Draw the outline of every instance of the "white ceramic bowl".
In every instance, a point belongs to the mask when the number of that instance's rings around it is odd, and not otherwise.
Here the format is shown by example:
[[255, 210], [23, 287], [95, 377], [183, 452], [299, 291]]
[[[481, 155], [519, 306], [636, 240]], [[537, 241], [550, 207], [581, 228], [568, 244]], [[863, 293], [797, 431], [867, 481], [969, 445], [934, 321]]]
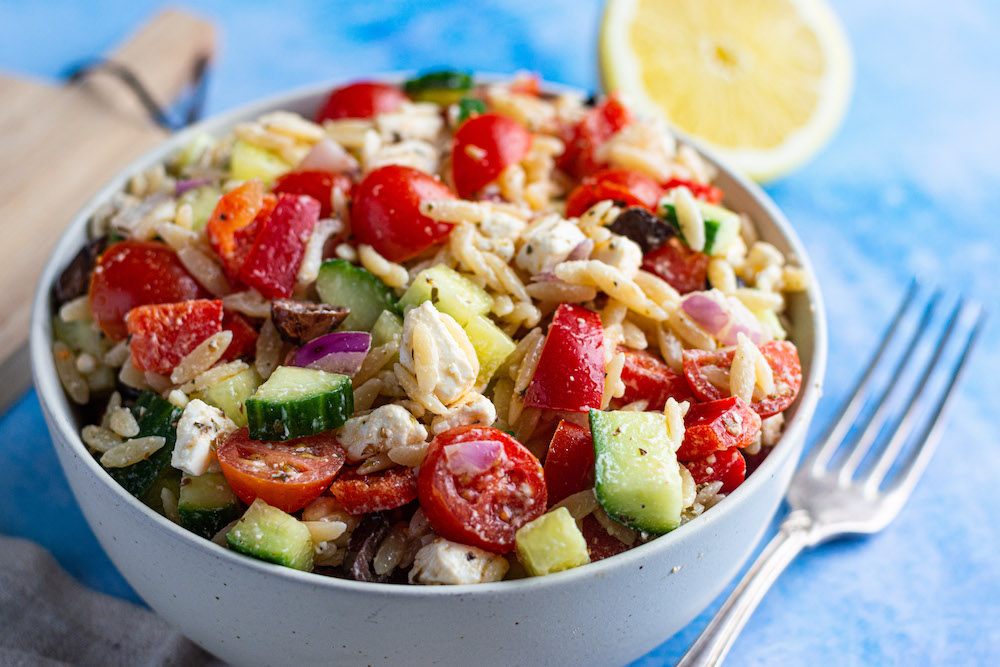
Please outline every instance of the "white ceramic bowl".
[[803, 367], [802, 393], [790, 409], [784, 438], [749, 478], [719, 505], [670, 534], [610, 559], [546, 577], [472, 586], [431, 587], [362, 583], [296, 571], [238, 555], [188, 532], [146, 507], [113, 481], [86, 450], [78, 435], [80, 424], [57, 379], [52, 358], [50, 286], [85, 241], [87, 221], [96, 208], [125, 186], [128, 176], [166, 159], [200, 130], [221, 136], [239, 122], [273, 109], [290, 109], [311, 117], [333, 84], [324, 84], [270, 98], [207, 121], [170, 138], [122, 171], [76, 215], [46, 265], [35, 299], [31, 327], [31, 356], [38, 395], [62, 468], [91, 528], [123, 577], [156, 612], [205, 649], [235, 664], [305, 665], [310, 664], [476, 664], [480, 665], [555, 664], [622, 664], [643, 655], [686, 625], [717, 596], [749, 555], [778, 507], [796, 464], [820, 391], [826, 356], [826, 330], [820, 293], [803, 247], [788, 222], [761, 188], [721, 166], [717, 184], [725, 190], [728, 206], [753, 216], [762, 238], [800, 260], [812, 280], [808, 292], [790, 299], [791, 335], [798, 347]]

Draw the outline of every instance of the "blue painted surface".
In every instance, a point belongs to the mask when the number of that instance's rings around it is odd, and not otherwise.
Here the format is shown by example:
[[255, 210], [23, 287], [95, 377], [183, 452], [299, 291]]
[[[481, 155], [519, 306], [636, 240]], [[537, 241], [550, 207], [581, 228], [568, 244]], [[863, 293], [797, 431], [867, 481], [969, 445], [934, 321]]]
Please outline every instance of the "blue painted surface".
[[[847, 28], [856, 56], [856, 90], [846, 121], [828, 148], [809, 165], [767, 188], [798, 229], [816, 267], [827, 301], [831, 343], [828, 382], [814, 431], [834, 413], [912, 275], [968, 293], [996, 308], [995, 287], [1000, 244], [1000, 129], [1000, 6], [985, 0], [882, 2], [846, 0], [834, 3]], [[879, 537], [830, 545], [795, 561], [765, 600], [734, 647], [728, 664], [995, 664], [1000, 661], [1000, 493], [1000, 445], [996, 433], [996, 378], [1000, 370], [1000, 330], [993, 318], [932, 465], [898, 520]], [[533, 70], [547, 78], [592, 89], [598, 86], [594, 56], [599, 2], [403, 2], [363, 3], [210, 2], [197, 9], [217, 20], [224, 43], [211, 85], [209, 112], [219, 111], [272, 92], [321, 79], [449, 64], [490, 71]], [[0, 533], [32, 537], [48, 547], [68, 570], [90, 586], [130, 599], [137, 599], [100, 550], [69, 493], [32, 392], [0, 418]], [[52, 78], [74, 62], [110, 48], [161, 3], [113, 0], [22, 2], [0, 2], [0, 68]], [[636, 664], [672, 664], [705, 623], [721, 599], [695, 622]]]

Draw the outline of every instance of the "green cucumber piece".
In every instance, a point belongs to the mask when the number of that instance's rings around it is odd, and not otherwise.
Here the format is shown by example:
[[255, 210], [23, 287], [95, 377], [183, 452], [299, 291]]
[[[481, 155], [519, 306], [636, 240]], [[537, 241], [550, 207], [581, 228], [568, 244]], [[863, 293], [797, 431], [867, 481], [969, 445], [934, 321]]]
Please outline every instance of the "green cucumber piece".
[[[709, 255], [723, 256], [740, 232], [741, 224], [737, 214], [722, 207], [696, 200], [698, 206], [703, 218], [705, 229], [705, 244], [702, 252]], [[687, 243], [681, 231], [674, 204], [660, 201], [660, 215], [679, 232], [681, 240]]]
[[486, 113], [487, 109], [485, 102], [479, 99], [465, 97], [458, 102], [458, 109], [457, 122], [459, 125], [474, 115], [480, 115]]
[[206, 185], [185, 192], [180, 198], [180, 202], [191, 206], [193, 219], [192, 226], [193, 231], [200, 231], [206, 224], [222, 195], [222, 191], [218, 187]]
[[665, 415], [651, 412], [614, 411], [605, 412], [591, 409], [590, 422], [595, 452], [595, 493], [600, 504], [613, 519], [633, 528], [650, 533], [659, 534], [669, 532], [679, 525], [682, 503], [682, 482], [675, 454], [675, 443], [670, 439]]
[[377, 347], [393, 341], [398, 341], [401, 339], [403, 326], [402, 318], [398, 315], [389, 311], [383, 311], [376, 320], [371, 330], [372, 339], [371, 346]]
[[295, 367], [279, 366], [245, 403], [250, 437], [255, 440], [270, 441], [283, 441], [313, 435], [339, 427], [354, 413], [352, 382], [348, 376], [317, 370]]
[[226, 536], [229, 547], [251, 557], [304, 571], [311, 571], [313, 564], [314, 547], [310, 532], [306, 526], [292, 516], [266, 503], [258, 497]]
[[516, 346], [512, 339], [491, 320], [483, 315], [478, 315], [470, 319], [464, 328], [476, 352], [480, 366], [480, 370], [476, 384], [484, 386], [489, 382], [496, 371], [513, 351]]
[[244, 402], [255, 393], [263, 381], [256, 369], [251, 367], [206, 389], [193, 397], [201, 399], [206, 403], [222, 410], [239, 428], [247, 425], [247, 418]]
[[180, 480], [178, 510], [181, 525], [191, 531], [206, 538], [210, 539], [228, 524], [240, 517], [242, 510], [237, 498], [221, 473], [206, 473], [200, 476], [193, 476], [185, 473]]
[[163, 507], [162, 490], [165, 488], [171, 492], [174, 498], [178, 498], [180, 492], [181, 472], [173, 467], [167, 466], [160, 474], [142, 497], [141, 501], [155, 511], [165, 516], [165, 511]]
[[92, 319], [78, 320], [68, 322], [62, 319], [57, 315], [52, 319], [53, 335], [55, 339], [64, 343], [72, 350], [77, 353], [86, 353], [96, 357], [99, 362], [110, 347], [108, 341], [103, 335]]
[[247, 143], [241, 139], [234, 142], [230, 158], [230, 171], [232, 179], [243, 181], [258, 177], [265, 187], [269, 187], [277, 177], [291, 170], [292, 166], [275, 153], [266, 149]]
[[449, 70], [441, 70], [427, 73], [405, 82], [404, 89], [408, 96], [415, 101], [432, 102], [442, 106], [447, 106], [458, 102], [469, 93], [473, 86], [473, 77], [467, 73]]
[[492, 300], [483, 289], [451, 268], [444, 265], [438, 265], [427, 269], [418, 274], [400, 300], [400, 304], [404, 309], [417, 306], [428, 300], [440, 311], [450, 315], [463, 326], [476, 316], [487, 314], [492, 306]]
[[107, 468], [108, 474], [130, 493], [140, 499], [147, 493], [158, 477], [169, 466], [176, 439], [176, 425], [183, 411], [152, 392], [143, 392], [132, 409], [139, 427], [138, 437], [160, 436], [165, 438], [165, 445], [144, 460], [122, 468]]
[[556, 510], [543, 515], [522, 526], [516, 533], [515, 544], [518, 558], [532, 576], [540, 576], [580, 566], [590, 562], [586, 541], [572, 516], [566, 507], [561, 507]]
[[351, 312], [339, 327], [341, 331], [370, 331], [381, 314], [386, 311], [398, 314], [399, 310], [394, 292], [377, 277], [368, 271], [341, 259], [325, 261], [320, 268], [316, 283], [317, 292], [325, 304], [336, 306], [346, 306]]
[[175, 158], [175, 164], [177, 168], [181, 169], [190, 165], [197, 161], [206, 151], [214, 148], [217, 144], [217, 140], [209, 134], [205, 132], [198, 132], [177, 154]]

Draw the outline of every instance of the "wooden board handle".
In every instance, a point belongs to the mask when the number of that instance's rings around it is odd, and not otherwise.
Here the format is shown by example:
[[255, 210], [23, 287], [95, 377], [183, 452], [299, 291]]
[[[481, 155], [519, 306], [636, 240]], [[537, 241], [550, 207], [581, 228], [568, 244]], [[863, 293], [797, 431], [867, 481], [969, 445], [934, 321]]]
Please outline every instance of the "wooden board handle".
[[[166, 10], [156, 16], [137, 33], [109, 54], [109, 59], [128, 68], [132, 71], [158, 104], [167, 104], [190, 83], [196, 64], [203, 59], [210, 59], [214, 53], [215, 31], [212, 25], [205, 20], [189, 13], [176, 10]], [[99, 70], [88, 77], [84, 86], [88, 92], [96, 96], [111, 110], [137, 122], [150, 123], [151, 119], [132, 91], [116, 78]]]

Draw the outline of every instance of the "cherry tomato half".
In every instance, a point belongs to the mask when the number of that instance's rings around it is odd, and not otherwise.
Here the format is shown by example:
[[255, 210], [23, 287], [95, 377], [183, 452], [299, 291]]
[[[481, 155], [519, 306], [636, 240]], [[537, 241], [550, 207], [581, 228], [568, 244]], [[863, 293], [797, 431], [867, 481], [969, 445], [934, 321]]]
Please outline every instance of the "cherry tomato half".
[[522, 160], [529, 151], [533, 137], [521, 124], [506, 116], [494, 113], [486, 113], [469, 119], [460, 126], [454, 137], [454, 144], [451, 152], [453, 180], [457, 193], [464, 198], [469, 198], [499, 176], [505, 168]]
[[326, 120], [346, 118], [368, 118], [378, 114], [396, 111], [408, 98], [398, 87], [374, 82], [359, 82], [336, 89], [332, 92], [317, 115], [316, 121], [320, 123]]
[[625, 392], [621, 398], [612, 399], [611, 408], [616, 409], [638, 400], [648, 400], [647, 410], [662, 411], [668, 398], [674, 398], [677, 402], [693, 401], [693, 395], [684, 375], [674, 371], [658, 357], [648, 352], [619, 346], [618, 351], [625, 354], [625, 362], [621, 374], [621, 379], [625, 386]]
[[330, 487], [330, 494], [337, 499], [349, 514], [360, 515], [393, 509], [408, 504], [417, 498], [417, 485], [416, 474], [412, 468], [390, 468], [384, 471], [359, 476], [353, 467], [344, 470], [333, 482]]
[[624, 106], [615, 94], [611, 94], [584, 116], [575, 127], [571, 128], [566, 134], [566, 147], [563, 153], [558, 159], [557, 164], [564, 171], [578, 178], [600, 171], [605, 165], [597, 161], [595, 155], [597, 148], [613, 135], [634, 121], [634, 116], [630, 110]]
[[586, 412], [592, 408], [600, 408], [605, 379], [604, 332], [599, 315], [595, 312], [578, 305], [563, 303], [557, 309], [545, 339], [535, 372], [524, 396], [524, 406], [576, 412]]
[[664, 191], [682, 186], [687, 187], [694, 197], [701, 199], [712, 204], [718, 204], [722, 201], [724, 194], [722, 190], [716, 186], [709, 184], [705, 184], [686, 179], [672, 178], [663, 184]]
[[320, 204], [320, 217], [325, 218], [330, 215], [332, 208], [332, 193], [334, 188], [340, 188], [345, 196], [350, 196], [353, 186], [351, 179], [344, 174], [314, 170], [290, 172], [277, 177], [272, 190], [276, 193], [307, 195], [317, 200]]
[[114, 244], [102, 254], [93, 272], [89, 292], [89, 305], [95, 321], [108, 337], [116, 341], [125, 339], [128, 333], [124, 318], [130, 310], [140, 305], [176, 302], [199, 298], [208, 295], [187, 271], [170, 247], [161, 242], [125, 240]]
[[399, 165], [388, 165], [371, 171], [356, 188], [353, 199], [351, 219], [353, 233], [359, 242], [370, 245], [390, 261], [404, 261], [443, 240], [453, 228], [451, 224], [434, 221], [420, 212], [420, 204], [425, 201], [456, 198], [454, 194], [441, 182], [429, 175], [413, 168]]
[[671, 238], [661, 246], [645, 254], [643, 260], [642, 269], [658, 276], [667, 282], [682, 294], [705, 289], [707, 274], [707, 268], [711, 258], [707, 254], [691, 250], [677, 238]]
[[761, 427], [761, 418], [739, 396], [732, 396], [718, 400], [691, 405], [684, 419], [685, 431], [683, 442], [675, 453], [679, 461], [693, 461], [717, 451], [733, 448], [742, 448], [751, 444]]
[[344, 464], [345, 454], [338, 442], [331, 434], [327, 433], [281, 442], [269, 442], [250, 440], [247, 427], [243, 427], [230, 435], [216, 451], [223, 475], [238, 498], [248, 505], [259, 497], [269, 504], [290, 513], [301, 509], [321, 495]]
[[641, 173], [626, 168], [616, 168], [602, 171], [587, 177], [571, 192], [567, 200], [566, 217], [579, 217], [595, 204], [608, 199], [623, 202], [625, 206], [640, 206], [654, 212], [663, 190], [654, 180]]
[[610, 534], [591, 513], [582, 519], [582, 533], [586, 542], [591, 562], [595, 562], [627, 551], [629, 547], [618, 539]]
[[[776, 390], [776, 394], [752, 402], [750, 407], [763, 419], [783, 411], [789, 407], [796, 397], [800, 387], [802, 378], [801, 365], [795, 345], [787, 341], [771, 341], [758, 347], [772, 369]], [[701, 401], [714, 401], [728, 396], [729, 392], [712, 384], [705, 372], [706, 367], [714, 366], [725, 371], [729, 371], [736, 348], [728, 348], [714, 351], [685, 350], [683, 355], [685, 376], [693, 392]]]
[[418, 490], [421, 506], [435, 532], [450, 540], [500, 553], [513, 551], [517, 529], [544, 513], [547, 505], [547, 490], [541, 464], [527, 449], [507, 433], [491, 427], [461, 426], [440, 434], [431, 441], [419, 473]]

